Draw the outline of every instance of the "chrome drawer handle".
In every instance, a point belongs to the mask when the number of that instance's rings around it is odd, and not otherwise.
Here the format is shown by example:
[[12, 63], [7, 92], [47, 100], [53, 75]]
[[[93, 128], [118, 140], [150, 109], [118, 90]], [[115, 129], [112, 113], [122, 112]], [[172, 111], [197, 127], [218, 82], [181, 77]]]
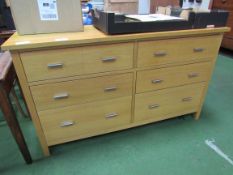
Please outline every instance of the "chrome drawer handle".
[[62, 63], [52, 63], [47, 65], [49, 69], [60, 68], [62, 68], [64, 64]]
[[55, 94], [53, 98], [56, 100], [68, 98], [69, 96], [70, 95], [66, 92], [63, 93], [61, 93], [56, 95]]
[[184, 102], [188, 102], [192, 101], [192, 97], [185, 97], [187, 98], [183, 98], [182, 101]]
[[66, 127], [74, 125], [76, 123], [73, 121], [65, 121], [60, 123], [60, 127]]
[[155, 57], [159, 57], [166, 56], [167, 55], [166, 51], [157, 51], [159, 52], [155, 52], [154, 55]]
[[104, 117], [107, 119], [109, 119], [114, 118], [118, 116], [118, 113], [114, 113], [116, 112], [108, 114]]
[[206, 49], [202, 48], [194, 48], [193, 51], [196, 52], [202, 52]]
[[149, 105], [148, 107], [150, 110], [159, 108], [161, 106], [157, 104], [152, 104], [154, 105]]
[[191, 78], [195, 78], [199, 76], [199, 74], [197, 73], [192, 73], [188, 74], [188, 77]]
[[117, 58], [115, 57], [110, 57], [106, 58], [104, 58], [103, 57], [102, 62], [113, 62], [117, 60]]
[[108, 87], [103, 90], [106, 92], [110, 92], [118, 90], [117, 89], [117, 87], [115, 86], [111, 86], [113, 87]]
[[158, 79], [150, 81], [154, 84], [158, 84], [163, 82], [163, 80]]

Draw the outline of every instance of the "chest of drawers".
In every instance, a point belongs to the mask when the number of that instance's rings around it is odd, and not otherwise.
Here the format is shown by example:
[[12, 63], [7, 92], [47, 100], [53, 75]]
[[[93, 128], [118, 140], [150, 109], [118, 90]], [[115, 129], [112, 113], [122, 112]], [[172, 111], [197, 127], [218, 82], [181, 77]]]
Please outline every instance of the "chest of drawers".
[[[125, 35], [107, 36], [90, 26], [85, 28], [85, 32], [81, 33], [52, 34], [29, 36], [19, 36], [15, 33], [1, 48], [10, 50], [20, 83], [45, 155], [49, 155], [49, 147], [58, 144], [129, 128], [186, 114], [194, 113], [195, 119], [199, 118], [211, 75], [222, 39], [223, 33], [229, 30], [228, 28], [203, 29], [179, 31], [150, 33]], [[58, 38], [67, 38], [63, 41], [58, 41]]]

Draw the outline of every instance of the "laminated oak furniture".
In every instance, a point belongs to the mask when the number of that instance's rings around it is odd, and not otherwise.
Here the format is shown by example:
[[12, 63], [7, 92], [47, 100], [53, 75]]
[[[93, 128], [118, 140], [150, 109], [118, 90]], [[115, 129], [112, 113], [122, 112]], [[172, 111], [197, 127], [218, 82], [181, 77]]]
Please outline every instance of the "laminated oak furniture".
[[138, 126], [187, 114], [194, 114], [195, 119], [199, 118], [220, 45], [224, 32], [229, 31], [227, 27], [204, 29], [199, 29], [131, 34], [108, 36], [91, 26], [86, 26], [84, 32], [78, 33], [48, 34], [38, 35], [19, 36], [15, 33], [1, 48], [5, 50], [10, 50], [17, 73], [39, 138], [45, 155], [50, 155], [49, 147], [54, 145]]

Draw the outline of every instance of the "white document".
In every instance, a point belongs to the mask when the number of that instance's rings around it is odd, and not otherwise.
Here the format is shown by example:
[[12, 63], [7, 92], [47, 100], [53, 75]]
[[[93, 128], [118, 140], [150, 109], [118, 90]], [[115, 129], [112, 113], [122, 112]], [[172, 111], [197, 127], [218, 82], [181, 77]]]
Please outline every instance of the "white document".
[[148, 15], [126, 15], [126, 17], [139, 20], [139, 21], [146, 22], [162, 21], [169, 20], [182, 20], [182, 18], [172, 16], [160, 14], [152, 14]]
[[57, 21], [58, 19], [57, 1], [58, 0], [37, 0], [39, 9], [40, 17], [41, 20], [44, 21]]

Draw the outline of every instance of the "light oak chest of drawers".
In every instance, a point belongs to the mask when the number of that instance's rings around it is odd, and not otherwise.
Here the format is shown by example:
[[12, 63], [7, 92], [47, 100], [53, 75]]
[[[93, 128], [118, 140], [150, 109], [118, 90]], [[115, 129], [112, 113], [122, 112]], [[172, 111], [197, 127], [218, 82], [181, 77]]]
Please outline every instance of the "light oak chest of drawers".
[[223, 33], [230, 29], [227, 28], [204, 29], [164, 32], [107, 36], [89, 25], [83, 33], [71, 33], [22, 36], [14, 35], [1, 47], [5, 50], [10, 50], [20, 83], [45, 155], [50, 155], [49, 146], [129, 128], [186, 114], [194, 113], [195, 119], [199, 118], [202, 106], [222, 39]]

